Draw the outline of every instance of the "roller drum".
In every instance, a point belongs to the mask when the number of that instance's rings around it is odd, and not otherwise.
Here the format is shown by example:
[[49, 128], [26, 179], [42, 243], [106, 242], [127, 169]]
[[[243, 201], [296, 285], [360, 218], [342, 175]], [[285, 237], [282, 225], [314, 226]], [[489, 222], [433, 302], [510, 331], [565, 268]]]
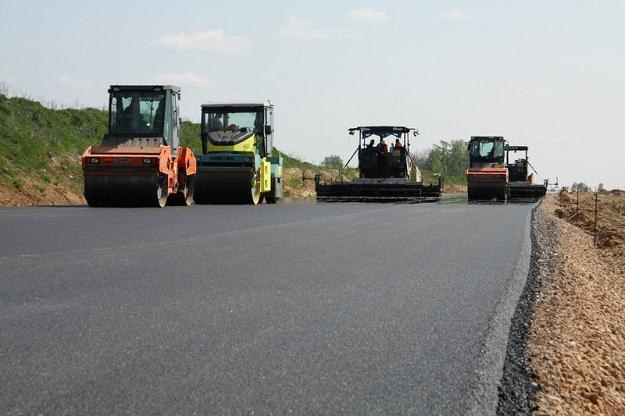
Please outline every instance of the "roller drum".
[[228, 167], [198, 167], [195, 186], [194, 199], [197, 204], [257, 204], [260, 197], [253, 168], [249, 167], [234, 168]]
[[157, 175], [139, 176], [97, 175], [86, 175], [84, 185], [84, 195], [89, 205], [97, 207], [104, 206], [131, 207], [143, 206], [162, 207], [166, 204], [167, 198], [167, 193], [166, 178]]
[[468, 199], [475, 201], [505, 201], [506, 199], [507, 187], [505, 179], [498, 180], [494, 178], [486, 180], [478, 180], [469, 178], [468, 181]]

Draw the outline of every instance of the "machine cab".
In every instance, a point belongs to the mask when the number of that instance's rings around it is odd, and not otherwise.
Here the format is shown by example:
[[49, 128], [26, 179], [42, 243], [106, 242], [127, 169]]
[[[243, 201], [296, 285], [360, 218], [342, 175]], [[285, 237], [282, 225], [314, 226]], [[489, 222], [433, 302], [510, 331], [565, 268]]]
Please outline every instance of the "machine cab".
[[273, 149], [274, 122], [273, 117], [274, 105], [268, 101], [264, 103], [230, 104], [202, 104], [201, 131], [202, 150], [204, 154], [214, 152], [232, 151], [237, 152], [258, 152], [260, 157], [270, 156]]
[[359, 132], [359, 143], [358, 154], [360, 174], [361, 178], [404, 178], [409, 176], [410, 169], [408, 165], [410, 160], [409, 151], [409, 133], [418, 134], [416, 129], [399, 126], [362, 126], [349, 129], [349, 135]]
[[[528, 181], [529, 174], [528, 167], [529, 162], [528, 159], [528, 146], [505, 146], [506, 156], [506, 163], [509, 173], [510, 181], [517, 181], [524, 182]], [[519, 158], [516, 158], [516, 152], [524, 152], [523, 156]], [[510, 163], [510, 153], [513, 153], [514, 160]]]
[[112, 85], [109, 90], [109, 132], [102, 145], [125, 146], [157, 146], [161, 144], [171, 146], [173, 155], [176, 156], [179, 145], [179, 139], [180, 123], [178, 103], [180, 96], [180, 88], [168, 85], [142, 86], [132, 86]]
[[505, 156], [505, 141], [503, 137], [499, 136], [472, 136], [468, 146], [470, 162], [470, 167], [479, 166], [490, 164], [503, 165]]

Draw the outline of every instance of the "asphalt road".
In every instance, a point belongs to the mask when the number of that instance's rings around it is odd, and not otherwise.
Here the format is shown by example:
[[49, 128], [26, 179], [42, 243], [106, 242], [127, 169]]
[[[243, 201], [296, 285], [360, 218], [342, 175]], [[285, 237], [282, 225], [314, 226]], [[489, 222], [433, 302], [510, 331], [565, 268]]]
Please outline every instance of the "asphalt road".
[[0, 208], [0, 414], [360, 414], [479, 414], [493, 411], [510, 320], [527, 272], [530, 205], [477, 205], [279, 204], [275, 206], [201, 206], [154, 209], [98, 209], [83, 207]]

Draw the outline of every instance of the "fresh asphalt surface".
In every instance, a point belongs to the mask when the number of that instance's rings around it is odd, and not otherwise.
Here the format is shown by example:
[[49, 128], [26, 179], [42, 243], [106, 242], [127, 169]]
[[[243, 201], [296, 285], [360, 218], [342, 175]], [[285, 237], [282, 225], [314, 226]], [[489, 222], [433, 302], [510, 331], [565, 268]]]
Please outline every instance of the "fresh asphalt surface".
[[154, 209], [100, 209], [81, 207], [0, 208], [0, 414], [425, 414], [461, 414], [491, 410], [496, 390], [506, 339], [500, 335], [510, 327], [500, 310], [513, 308], [516, 301], [512, 287], [522, 287], [524, 278], [518, 268], [527, 258], [528, 222], [532, 205], [477, 205], [455, 204], [390, 205], [349, 203], [345, 204], [279, 204], [275, 206], [201, 206]]

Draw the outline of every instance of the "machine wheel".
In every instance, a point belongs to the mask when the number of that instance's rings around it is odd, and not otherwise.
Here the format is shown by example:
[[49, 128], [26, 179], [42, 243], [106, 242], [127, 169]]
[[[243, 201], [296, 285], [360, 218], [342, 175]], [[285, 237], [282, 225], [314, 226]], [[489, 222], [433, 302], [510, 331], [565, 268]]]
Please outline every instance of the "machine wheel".
[[260, 176], [257, 172], [257, 174], [253, 180], [251, 191], [249, 197], [248, 203], [253, 205], [257, 205], [261, 200], [261, 191], [260, 193], [261, 187]]
[[184, 188], [169, 197], [168, 202], [170, 205], [183, 206], [191, 206], [194, 202], [195, 179], [195, 175], [191, 175], [189, 176], [185, 176], [185, 181]]
[[104, 207], [105, 205], [101, 199], [93, 197], [89, 198], [88, 199], [85, 195], [86, 202], [87, 200], [87, 205], [91, 207]]
[[86, 176], [84, 179], [84, 192], [83, 194], [87, 203], [91, 207], [102, 207], [106, 206], [105, 201], [102, 195], [98, 191], [97, 178], [90, 176]]
[[185, 200], [186, 202], [186, 206], [190, 206], [194, 203], [195, 181], [195, 175], [191, 175], [187, 177], [187, 183], [186, 192], [187, 192]]
[[162, 208], [166, 205], [168, 198], [168, 193], [167, 176], [161, 174], [158, 179], [159, 183], [157, 187], [155, 197], [154, 206]]

